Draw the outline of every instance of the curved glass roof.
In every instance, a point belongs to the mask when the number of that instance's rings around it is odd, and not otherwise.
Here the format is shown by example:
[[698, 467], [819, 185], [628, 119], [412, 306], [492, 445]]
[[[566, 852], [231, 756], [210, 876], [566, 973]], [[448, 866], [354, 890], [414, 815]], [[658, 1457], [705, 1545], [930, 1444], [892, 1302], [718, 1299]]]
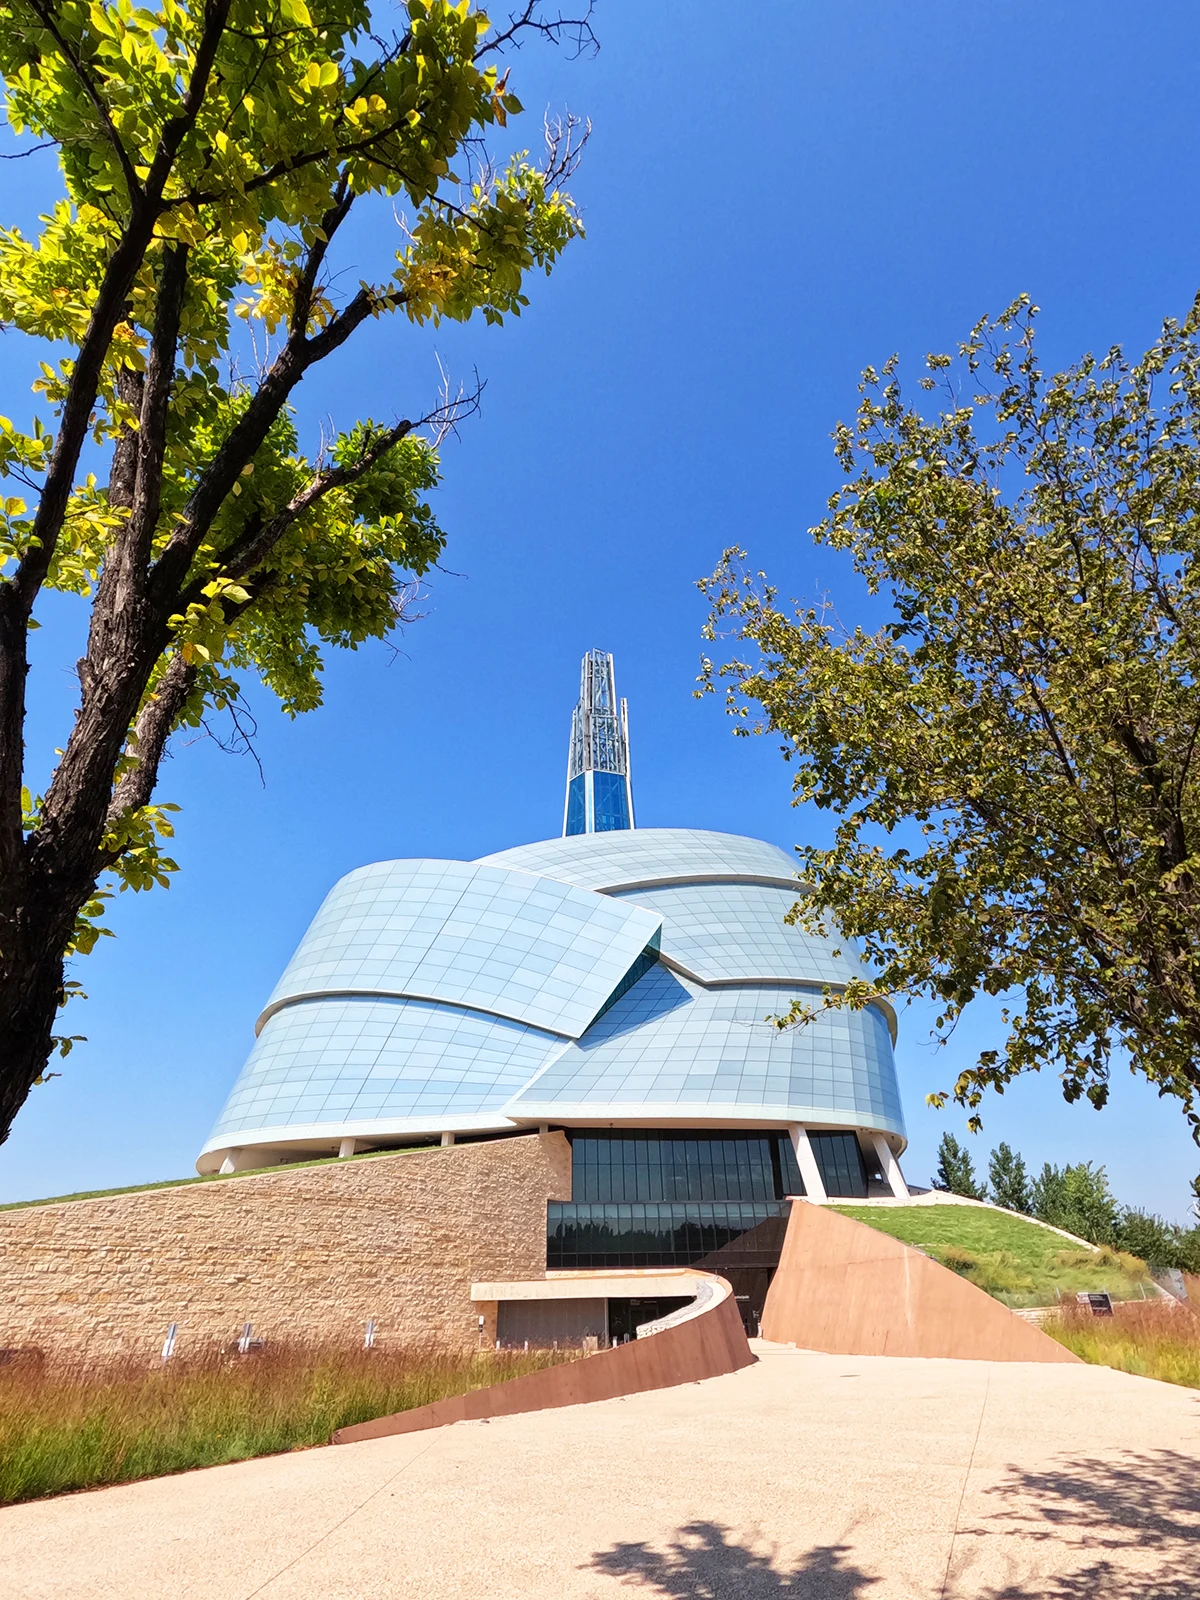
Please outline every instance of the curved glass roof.
[[692, 984], [660, 965], [643, 978], [590, 1029], [584, 1039], [563, 1049], [507, 1106], [511, 1114], [532, 1120], [629, 1119], [651, 1121], [730, 1117], [805, 1121], [905, 1133], [886, 1021], [875, 1009], [825, 1011], [804, 1025], [782, 1030], [770, 1018], [788, 1011], [797, 990], [772, 984], [709, 989]]
[[662, 917], [662, 954], [705, 983], [785, 979], [814, 984], [843, 984], [864, 972], [851, 941], [812, 934], [783, 920], [797, 899], [797, 891], [750, 881], [718, 884], [679, 884], [612, 891], [609, 896], [627, 904], [634, 902]]
[[477, 1126], [482, 1116], [500, 1129], [510, 1124], [500, 1108], [565, 1044], [561, 1037], [508, 1020], [429, 1001], [352, 998], [333, 1000], [306, 1000], [286, 1007], [268, 1019], [205, 1148], [217, 1148], [269, 1130], [292, 1140], [320, 1127], [328, 1137], [369, 1131], [373, 1125], [417, 1124], [436, 1118], [438, 1127], [455, 1128], [457, 1118]]
[[431, 999], [493, 1013], [572, 1038], [582, 1034], [648, 944], [661, 933], [661, 918], [644, 908], [578, 889], [549, 877], [456, 861], [404, 860], [364, 866], [340, 880], [322, 905], [266, 1005], [260, 1025], [285, 1004], [303, 996], [371, 994]]
[[676, 878], [764, 877], [789, 882], [796, 880], [796, 859], [785, 851], [764, 841], [706, 830], [674, 829], [636, 829], [553, 839], [525, 845], [480, 858], [481, 863], [539, 873], [592, 890], [617, 888], [637, 883]]

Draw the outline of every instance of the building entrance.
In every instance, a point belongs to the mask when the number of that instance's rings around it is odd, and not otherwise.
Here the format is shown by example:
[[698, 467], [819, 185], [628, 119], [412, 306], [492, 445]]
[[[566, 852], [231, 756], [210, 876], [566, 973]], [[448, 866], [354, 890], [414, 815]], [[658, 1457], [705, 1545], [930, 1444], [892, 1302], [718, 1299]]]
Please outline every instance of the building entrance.
[[608, 1335], [611, 1342], [616, 1343], [635, 1338], [638, 1328], [647, 1323], [656, 1321], [692, 1303], [691, 1297], [671, 1298], [622, 1299], [610, 1298], [608, 1302]]
[[758, 1337], [767, 1292], [774, 1273], [774, 1268], [759, 1267], [749, 1268], [729, 1268], [714, 1265], [711, 1269], [725, 1278], [733, 1289], [744, 1329], [748, 1337]]

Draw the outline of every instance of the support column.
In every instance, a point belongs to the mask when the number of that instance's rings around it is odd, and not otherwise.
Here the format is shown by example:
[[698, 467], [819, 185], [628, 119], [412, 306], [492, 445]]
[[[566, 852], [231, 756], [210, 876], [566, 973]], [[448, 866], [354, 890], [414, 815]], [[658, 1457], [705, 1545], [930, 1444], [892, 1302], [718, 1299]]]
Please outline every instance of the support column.
[[356, 1153], [357, 1145], [356, 1139], [352, 1137], [342, 1138], [339, 1147], [338, 1154], [339, 1158], [345, 1158], [353, 1156]]
[[883, 1133], [875, 1132], [871, 1136], [873, 1145], [880, 1162], [882, 1172], [896, 1198], [906, 1199], [910, 1198], [908, 1187], [904, 1179], [897, 1159]]
[[274, 1163], [264, 1159], [263, 1152], [255, 1147], [242, 1147], [227, 1151], [219, 1171], [222, 1175], [260, 1167]]
[[807, 1198], [815, 1202], [824, 1202], [828, 1198], [820, 1172], [806, 1129], [799, 1125], [791, 1125], [789, 1131], [801, 1176], [803, 1180]]
[[449, 1147], [454, 1145], [455, 1141], [455, 1134], [452, 1132], [442, 1132], [440, 1142], [442, 1147]]

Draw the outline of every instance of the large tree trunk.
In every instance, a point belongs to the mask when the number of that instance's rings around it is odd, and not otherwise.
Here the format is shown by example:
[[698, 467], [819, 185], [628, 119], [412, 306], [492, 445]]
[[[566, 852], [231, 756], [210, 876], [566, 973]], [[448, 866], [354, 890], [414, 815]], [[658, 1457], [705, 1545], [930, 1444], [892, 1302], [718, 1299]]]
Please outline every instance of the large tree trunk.
[[54, 1049], [54, 1023], [63, 998], [64, 952], [76, 911], [47, 904], [44, 892], [33, 900], [28, 889], [9, 884], [0, 913], [0, 1144], [7, 1139], [14, 1119], [37, 1080], [46, 1069]]

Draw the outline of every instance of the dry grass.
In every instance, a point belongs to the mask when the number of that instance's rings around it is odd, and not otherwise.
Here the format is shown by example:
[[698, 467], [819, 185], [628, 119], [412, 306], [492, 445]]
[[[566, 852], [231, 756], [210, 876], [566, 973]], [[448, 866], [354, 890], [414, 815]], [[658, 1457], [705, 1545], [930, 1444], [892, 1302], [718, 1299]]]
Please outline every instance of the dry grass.
[[1099, 1317], [1073, 1310], [1046, 1320], [1042, 1325], [1046, 1332], [1088, 1362], [1200, 1390], [1200, 1317], [1186, 1309], [1161, 1302], [1119, 1306], [1114, 1317]]
[[20, 1353], [0, 1367], [0, 1504], [238, 1460], [327, 1442], [335, 1429], [472, 1390], [570, 1359], [568, 1352], [459, 1352], [428, 1346], [379, 1346], [369, 1351], [330, 1345], [277, 1343], [245, 1355], [219, 1351], [176, 1357], [164, 1365], [131, 1359], [101, 1363], [44, 1360], [38, 1352]]

